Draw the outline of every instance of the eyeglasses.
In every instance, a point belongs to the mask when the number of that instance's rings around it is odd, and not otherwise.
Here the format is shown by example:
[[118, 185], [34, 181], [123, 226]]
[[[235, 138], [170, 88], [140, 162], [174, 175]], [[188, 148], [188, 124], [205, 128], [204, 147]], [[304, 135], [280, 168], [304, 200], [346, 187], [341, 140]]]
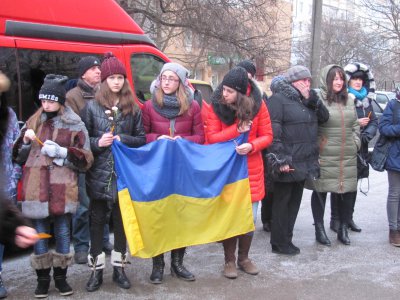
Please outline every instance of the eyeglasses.
[[179, 82], [179, 79], [177, 79], [170, 77], [162, 77], [159, 79], [163, 82]]

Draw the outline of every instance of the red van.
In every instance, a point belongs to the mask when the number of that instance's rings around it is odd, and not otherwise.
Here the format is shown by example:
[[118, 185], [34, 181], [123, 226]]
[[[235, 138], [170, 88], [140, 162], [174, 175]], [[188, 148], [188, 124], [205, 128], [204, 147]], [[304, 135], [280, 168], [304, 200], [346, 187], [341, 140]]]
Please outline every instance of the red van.
[[45, 74], [54, 73], [66, 75], [71, 79], [77, 79], [77, 64], [81, 57], [88, 55], [96, 55], [101, 59], [105, 52], [113, 52], [125, 65], [139, 104], [150, 97], [149, 87], [151, 82], [158, 74], [163, 64], [169, 60], [162, 52], [158, 50], [154, 43], [121, 7], [113, 0], [1, 0], [0, 19], [0, 68], [12, 81], [11, 89], [7, 94], [9, 103], [17, 113], [20, 120], [25, 121], [40, 105], [37, 99], [38, 92], [42, 84]]

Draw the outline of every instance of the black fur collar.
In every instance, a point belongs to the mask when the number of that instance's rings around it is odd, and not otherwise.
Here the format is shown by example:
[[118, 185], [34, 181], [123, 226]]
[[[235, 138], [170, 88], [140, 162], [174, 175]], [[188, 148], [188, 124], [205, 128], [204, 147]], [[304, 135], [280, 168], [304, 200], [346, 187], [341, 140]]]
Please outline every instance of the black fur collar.
[[[227, 125], [231, 125], [235, 122], [236, 116], [236, 111], [229, 106], [220, 102], [222, 95], [222, 84], [220, 84], [214, 92], [211, 97], [211, 103], [215, 112], [222, 122]], [[260, 90], [256, 84], [253, 80], [249, 80], [251, 87], [251, 92], [250, 96], [254, 101], [252, 119], [257, 115], [261, 106], [262, 100], [262, 95]]]

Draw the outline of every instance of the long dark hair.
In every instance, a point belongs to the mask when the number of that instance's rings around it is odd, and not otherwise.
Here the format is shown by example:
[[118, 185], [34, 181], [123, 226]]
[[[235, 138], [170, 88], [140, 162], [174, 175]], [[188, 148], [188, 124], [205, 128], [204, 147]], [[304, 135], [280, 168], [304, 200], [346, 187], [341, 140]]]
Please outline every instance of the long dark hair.
[[226, 104], [224, 100], [223, 95], [221, 95], [221, 103], [222, 103], [230, 107], [236, 111], [236, 117], [239, 121], [238, 127], [247, 122], [252, 120], [253, 113], [254, 101], [252, 98], [245, 95], [239, 92], [237, 92], [237, 97], [236, 101], [232, 104]]
[[133, 93], [131, 88], [127, 79], [125, 78], [123, 86], [121, 90], [116, 94], [112, 92], [108, 85], [106, 79], [101, 83], [100, 88], [96, 93], [95, 98], [101, 105], [109, 109], [110, 109], [114, 106], [114, 102], [115, 98], [119, 98], [119, 106], [124, 116], [130, 113], [134, 114], [139, 109], [134, 99]]
[[[328, 72], [326, 80], [327, 90], [327, 101], [329, 106], [333, 103], [339, 103], [345, 106], [347, 105], [348, 94], [347, 90], [346, 81], [346, 76], [344, 71], [341, 67], [335, 66], [328, 71]], [[337, 73], [343, 81], [344, 81], [342, 89], [337, 93], [336, 94], [333, 90], [333, 82], [336, 75]]]

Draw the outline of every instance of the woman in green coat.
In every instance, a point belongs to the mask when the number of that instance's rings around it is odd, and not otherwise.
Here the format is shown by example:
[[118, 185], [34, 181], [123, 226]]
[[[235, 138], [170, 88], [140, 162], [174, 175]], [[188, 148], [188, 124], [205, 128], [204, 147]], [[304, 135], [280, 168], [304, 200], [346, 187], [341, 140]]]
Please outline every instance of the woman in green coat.
[[329, 110], [330, 116], [328, 122], [324, 123], [319, 126], [318, 133], [320, 153], [319, 157], [320, 167], [320, 178], [306, 181], [306, 188], [313, 190], [311, 202], [316, 234], [316, 240], [320, 243], [324, 245], [330, 246], [331, 244], [325, 232], [323, 219], [326, 199], [328, 192], [337, 197], [338, 201], [340, 224], [338, 234], [338, 238], [344, 245], [349, 245], [350, 241], [348, 235], [348, 224], [351, 219], [351, 193], [356, 191], [357, 187], [357, 162], [356, 155], [360, 146], [359, 129], [355, 108], [352, 102], [348, 100], [348, 95], [345, 80], [345, 74], [343, 69], [336, 65], [329, 65], [321, 70], [319, 96]]

